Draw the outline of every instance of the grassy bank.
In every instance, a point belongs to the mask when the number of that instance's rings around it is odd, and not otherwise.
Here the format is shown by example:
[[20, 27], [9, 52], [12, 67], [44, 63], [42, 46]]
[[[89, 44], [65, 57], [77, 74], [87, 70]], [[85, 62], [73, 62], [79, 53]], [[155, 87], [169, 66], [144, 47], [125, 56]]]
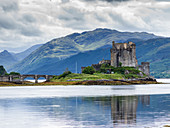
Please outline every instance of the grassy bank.
[[123, 75], [119, 74], [115, 73], [117, 74], [103, 74], [99, 73], [89, 74], [78, 74], [72, 73], [67, 75], [66, 75], [62, 77], [53, 77], [55, 78], [51, 79], [51, 82], [61, 82], [76, 81], [81, 81], [92, 80], [92, 81], [96, 80], [100, 80], [105, 79], [105, 80], [114, 79], [123, 79], [124, 77]]
[[17, 84], [9, 82], [0, 82], [0, 87], [18, 86], [41, 86], [56, 85], [127, 85], [142, 84], [160, 84], [160, 83], [153, 81], [108, 81], [104, 80], [98, 81], [99, 80], [94, 81], [90, 80], [88, 81], [73, 81], [63, 82], [65, 81], [61, 82], [62, 81], [58, 82], [50, 82], [36, 83], [32, 83], [26, 82], [22, 84]]
[[[140, 74], [139, 76], [139, 71], [133, 68], [129, 68], [128, 66], [129, 75], [125, 73], [125, 68], [119, 68], [119, 71], [116, 67], [117, 73], [116, 70], [114, 74], [111, 74], [98, 73], [88, 74], [84, 74], [86, 73], [78, 74], [72, 73], [68, 71], [58, 76], [54, 76], [49, 82], [37, 83], [26, 82], [22, 83], [17, 83], [19, 84], [14, 83], [4, 82], [0, 82], [0, 86], [36, 86], [55, 85], [124, 85], [141, 84], [157, 84], [158, 82], [150, 80], [144, 80], [146, 79], [140, 80], [140, 78], [144, 78], [147, 76], [145, 75], [141, 76]], [[129, 80], [133, 78], [137, 79], [135, 80]]]
[[108, 81], [104, 80], [100, 81], [96, 80], [97, 81], [90, 80], [88, 81], [79, 81], [65, 82], [48, 82], [37, 84], [40, 85], [127, 85], [142, 84], [161, 84], [155, 81]]
[[34, 83], [27, 81], [23, 81], [25, 82], [14, 83], [16, 82], [0, 82], [0, 87], [7, 86], [27, 86], [36, 85]]
[[85, 67], [82, 74], [77, 74], [69, 72], [71, 71], [66, 71], [62, 74], [58, 76], [53, 77], [53, 79], [51, 79], [51, 82], [60, 82], [77, 81], [88, 81], [105, 80], [110, 80], [115, 79], [120, 80], [136, 78], [145, 78], [148, 76], [144, 74], [144, 73], [133, 67], [114, 67], [107, 64], [102, 64], [100, 68], [101, 69], [97, 71], [91, 66]]

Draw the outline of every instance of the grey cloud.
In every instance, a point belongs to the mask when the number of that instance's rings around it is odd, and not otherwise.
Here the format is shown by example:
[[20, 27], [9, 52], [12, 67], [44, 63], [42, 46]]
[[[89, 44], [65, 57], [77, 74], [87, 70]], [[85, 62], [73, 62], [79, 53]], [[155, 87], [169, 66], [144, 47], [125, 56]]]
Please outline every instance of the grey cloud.
[[25, 36], [38, 36], [42, 35], [42, 33], [39, 29], [34, 27], [35, 26], [29, 27], [31, 26], [28, 27], [27, 25], [26, 27], [22, 27], [20, 30], [20, 33]]
[[0, 8], [2, 8], [2, 10], [6, 12], [15, 11], [19, 10], [18, 2], [14, 0], [4, 0], [0, 1]]
[[112, 2], [120, 2], [129, 1], [131, 0], [103, 0], [101, 1]]
[[[41, 1], [37, 0], [0, 0], [0, 33], [2, 33], [0, 36], [0, 46], [2, 46], [2, 42], [6, 42], [10, 44], [4, 44], [4, 48], [6, 46], [11, 46], [17, 47], [23, 44], [25, 46], [38, 42], [62, 36], [75, 31], [80, 32], [84, 30], [90, 30], [95, 28], [100, 27], [112, 28], [124, 31], [147, 31], [158, 32], [158, 30], [161, 34], [163, 30], [166, 35], [170, 34], [167, 26], [169, 26], [169, 8], [167, 4], [166, 7], [164, 7], [166, 3], [161, 3], [161, 1], [169, 1], [167, 0], [57, 0], [51, 0], [51, 2], [44, 0]], [[152, 5], [145, 3], [152, 3], [157, 3]], [[156, 29], [160, 28], [161, 30]], [[157, 7], [161, 6], [161, 8]]]
[[[112, 3], [115, 2], [121, 2], [134, 1], [142, 1], [140, 2], [152, 1], [150, 0], [82, 0], [88, 2], [101, 1]], [[164, 1], [169, 2], [169, 0], [153, 0], [156, 1], [163, 1], [166, 2]]]
[[61, 20], [64, 25], [65, 26], [70, 28], [74, 28], [76, 25], [76, 28], [80, 28], [78, 27], [81, 23], [81, 26], [85, 20], [84, 17], [85, 19], [85, 13], [81, 12], [79, 9], [70, 7], [71, 8], [63, 8], [63, 13], [58, 16], [58, 19]]
[[0, 27], [6, 29], [14, 29], [19, 25], [10, 17], [6, 17], [8, 16], [1, 15], [0, 18]]
[[58, 18], [64, 20], [68, 21], [69, 20], [73, 20], [80, 21], [84, 20], [84, 17], [85, 13], [80, 11], [78, 8], [68, 7], [70, 8], [63, 8], [63, 13], [61, 15], [60, 14]]
[[115, 14], [112, 13], [109, 13], [109, 15], [114, 22], [116, 22], [118, 28], [119, 27], [121, 29], [129, 29], [134, 30], [139, 28], [136, 28], [136, 26], [133, 26], [135, 25], [130, 23], [126, 21], [125, 20], [120, 14], [113, 13]]
[[78, 30], [82, 30], [86, 28], [87, 30], [88, 26], [86, 24], [87, 20], [86, 19], [86, 14], [87, 16], [86, 12], [82, 12], [80, 9], [72, 7], [66, 7], [68, 8], [63, 8], [62, 11], [63, 11], [58, 17], [59, 21], [60, 19], [63, 25], [63, 27], [71, 28], [74, 29]]
[[102, 17], [97, 14], [94, 15], [97, 20], [104, 23], [107, 22], [107, 21], [103, 15]]
[[71, 0], [62, 0], [62, 3], [66, 3], [70, 1]]
[[36, 22], [36, 19], [30, 14], [24, 14], [23, 17], [23, 22], [26, 22], [31, 23]]
[[[17, 17], [13, 17], [9, 15], [10, 16], [3, 14], [1, 14], [0, 19], [0, 28], [5, 30], [13, 30], [9, 33], [13, 34], [12, 33], [14, 34], [19, 33], [25, 36], [40, 36], [42, 33], [36, 25], [34, 25], [34, 26], [29, 23], [27, 24], [23, 24], [23, 21], [17, 20]], [[30, 16], [32, 15], [26, 15], [24, 16], [26, 21], [24, 21], [25, 22], [32, 22], [36, 20], [32, 17]]]
[[[101, 0], [99, 1], [111, 2], [121, 2], [132, 1], [130, 0]], [[82, 1], [91, 2], [97, 1], [99, 0], [84, 0]]]
[[3, 10], [8, 12], [9, 11], [14, 11], [18, 10], [18, 5], [15, 3], [5, 6], [2, 6]]

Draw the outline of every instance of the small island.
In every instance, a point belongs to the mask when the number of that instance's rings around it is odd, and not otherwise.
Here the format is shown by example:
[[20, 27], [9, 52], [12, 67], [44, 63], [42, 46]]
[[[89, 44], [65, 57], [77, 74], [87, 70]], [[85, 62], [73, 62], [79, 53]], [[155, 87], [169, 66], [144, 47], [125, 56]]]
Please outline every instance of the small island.
[[[154, 78], [150, 76], [150, 63], [148, 62], [142, 62], [139, 66], [136, 57], [136, 47], [135, 43], [131, 42], [125, 43], [115, 43], [113, 40], [112, 44], [112, 48], [110, 50], [111, 56], [111, 60], [102, 60], [97, 64], [92, 64], [91, 66], [85, 67], [81, 67], [81, 71], [82, 71], [80, 74], [76, 73], [71, 73], [67, 68], [66, 70], [63, 74], [59, 75], [21, 75], [14, 72], [7, 74], [4, 68], [0, 67], [3, 69], [3, 76], [0, 77], [0, 85], [4, 86], [7, 85], [12, 85], [12, 86], [20, 84], [21, 85], [121, 85], [142, 84], [157, 84], [158, 82]], [[30, 76], [35, 79], [36, 83], [31, 83], [23, 80], [28, 76]], [[46, 82], [40, 83], [38, 83], [38, 78], [43, 76], [46, 80]]]
[[110, 50], [111, 56], [111, 60], [102, 60], [97, 64], [93, 64], [90, 66], [86, 67], [82, 67], [82, 73], [80, 74], [71, 73], [68, 69], [62, 74], [58, 76], [54, 77], [50, 80], [52, 85], [54, 83], [58, 85], [58, 84], [67, 85], [69, 84], [74, 85], [120, 85], [141, 84], [155, 84], [158, 82], [154, 78], [150, 76], [150, 66], [149, 62], [144, 62], [143, 61], [141, 65], [138, 65], [138, 62], [136, 58], [136, 47], [135, 43], [131, 42], [125, 43], [115, 43], [113, 40], [112, 44], [112, 48]]

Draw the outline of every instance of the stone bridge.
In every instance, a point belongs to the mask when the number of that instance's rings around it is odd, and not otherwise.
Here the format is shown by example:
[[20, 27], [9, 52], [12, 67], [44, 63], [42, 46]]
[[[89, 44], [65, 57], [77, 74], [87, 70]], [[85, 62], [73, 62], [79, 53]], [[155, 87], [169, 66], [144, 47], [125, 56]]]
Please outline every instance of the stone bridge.
[[23, 75], [14, 75], [4, 76], [0, 76], [0, 81], [7, 82], [15, 82], [16, 80], [19, 81], [23, 82], [24, 80], [25, 79], [29, 77], [33, 78], [34, 80], [35, 78], [35, 83], [38, 83], [38, 79], [41, 77], [45, 78], [47, 82], [48, 81], [55, 75], [37, 75], [25, 74]]

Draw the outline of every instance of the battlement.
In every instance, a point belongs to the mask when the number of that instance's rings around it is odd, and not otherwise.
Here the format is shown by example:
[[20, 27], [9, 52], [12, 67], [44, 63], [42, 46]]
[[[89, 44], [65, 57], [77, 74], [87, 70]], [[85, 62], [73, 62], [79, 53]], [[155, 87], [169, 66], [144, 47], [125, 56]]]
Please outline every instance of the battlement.
[[136, 47], [135, 43], [131, 42], [125, 43], [115, 43], [113, 40], [112, 45], [112, 49], [117, 50], [125, 49], [129, 50], [133, 48], [137, 48]]

